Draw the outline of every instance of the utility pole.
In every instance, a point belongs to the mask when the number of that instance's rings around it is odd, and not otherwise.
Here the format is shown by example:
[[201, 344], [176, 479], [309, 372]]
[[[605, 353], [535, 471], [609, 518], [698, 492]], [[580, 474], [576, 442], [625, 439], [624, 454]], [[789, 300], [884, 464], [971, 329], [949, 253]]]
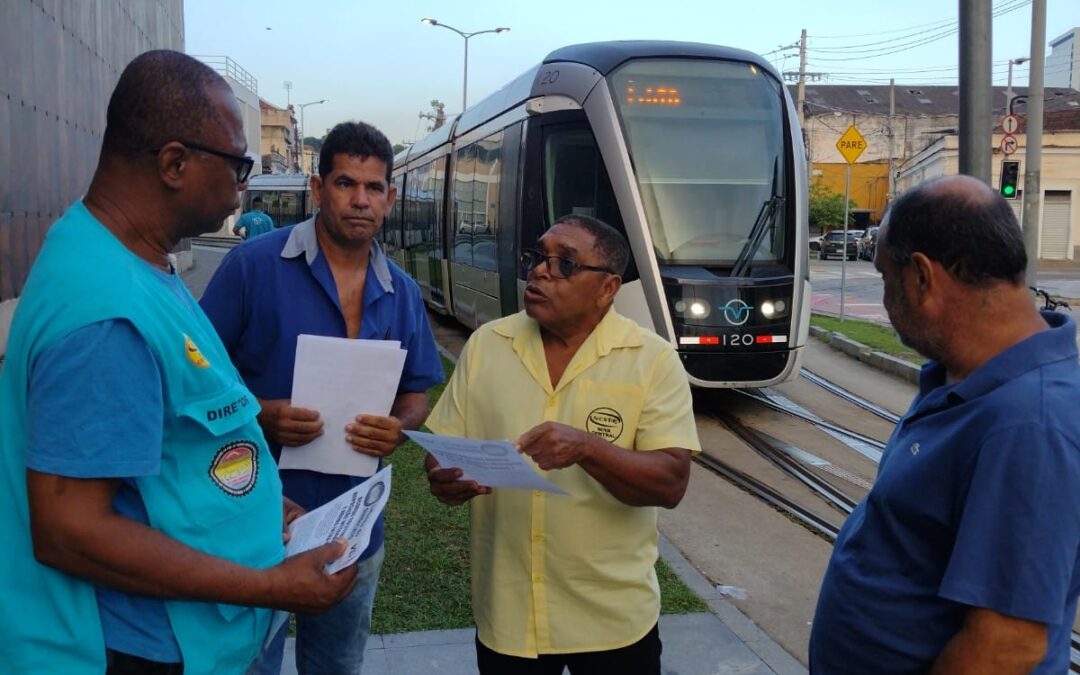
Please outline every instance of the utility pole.
[[1026, 138], [1022, 216], [1025, 247], [1027, 255], [1026, 281], [1029, 286], [1037, 285], [1042, 193], [1041, 186], [1041, 170], [1043, 123], [1046, 13], [1046, 0], [1032, 0], [1032, 27], [1026, 125]]
[[799, 52], [800, 63], [799, 68], [799, 75], [797, 87], [797, 114], [800, 128], [803, 128], [805, 123], [804, 114], [805, 91], [806, 69], [806, 43], [807, 33], [806, 29], [802, 29], [801, 34]]
[[894, 159], [895, 149], [893, 123], [895, 112], [895, 81], [891, 77], [889, 88], [889, 102], [888, 135], [889, 142], [888, 155], [888, 188], [887, 203], [891, 203], [895, 195]]
[[991, 4], [985, 0], [959, 0], [959, 61], [960, 65], [959, 90], [960, 94], [959, 167], [960, 173], [976, 177], [989, 185], [991, 180], [992, 132], [992, 122], [991, 33], [992, 29]]

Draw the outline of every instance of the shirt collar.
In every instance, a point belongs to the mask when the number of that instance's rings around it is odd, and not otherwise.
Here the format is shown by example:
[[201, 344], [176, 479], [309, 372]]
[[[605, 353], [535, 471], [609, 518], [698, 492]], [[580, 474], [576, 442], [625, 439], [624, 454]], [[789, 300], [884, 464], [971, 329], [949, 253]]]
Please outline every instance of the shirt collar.
[[[1069, 316], [1054, 312], [1042, 311], [1042, 316], [1051, 328], [1037, 333], [999, 353], [958, 383], [947, 387], [948, 399], [959, 399], [955, 402], [973, 400], [1031, 371], [1054, 362], [1066, 360], [1077, 361], [1076, 322]], [[920, 397], [926, 397], [936, 388], [946, 383], [947, 374], [943, 365], [937, 362], [930, 362], [924, 366], [920, 378]]]
[[[295, 258], [303, 254], [309, 267], [314, 263], [320, 251], [315, 228], [316, 215], [294, 226], [280, 254], [282, 258]], [[373, 239], [370, 251], [369, 268], [375, 272], [375, 276], [386, 293], [394, 293], [392, 278], [387, 258], [381, 248], [378, 241]]]
[[[637, 347], [643, 343], [634, 322], [620, 315], [611, 307], [584, 344], [595, 340], [597, 352], [601, 355], [605, 355], [614, 349], [624, 347]], [[494, 332], [517, 342], [519, 338], [527, 338], [533, 335], [539, 336], [539, 326], [524, 310], [494, 325]]]

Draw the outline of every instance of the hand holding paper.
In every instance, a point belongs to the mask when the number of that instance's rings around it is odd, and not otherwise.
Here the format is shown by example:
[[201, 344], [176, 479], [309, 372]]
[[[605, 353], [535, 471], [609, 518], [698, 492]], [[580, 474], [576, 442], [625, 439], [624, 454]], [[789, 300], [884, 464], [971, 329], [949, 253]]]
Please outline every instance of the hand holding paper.
[[446, 468], [454, 467], [462, 471], [461, 480], [474, 481], [482, 486], [541, 490], [563, 495], [567, 494], [563, 489], [540, 476], [535, 471], [508, 441], [480, 441], [463, 438], [437, 435], [414, 431], [403, 432], [427, 450]]

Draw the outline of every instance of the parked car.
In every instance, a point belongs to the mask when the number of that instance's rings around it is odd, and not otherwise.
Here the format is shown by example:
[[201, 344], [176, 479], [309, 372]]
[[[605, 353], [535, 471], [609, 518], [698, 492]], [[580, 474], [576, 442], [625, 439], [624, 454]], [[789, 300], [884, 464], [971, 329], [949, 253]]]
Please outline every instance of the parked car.
[[858, 245], [857, 240], [864, 234], [864, 230], [848, 230], [846, 245], [845, 244], [843, 230], [833, 230], [825, 235], [819, 255], [820, 260], [827, 260], [830, 256], [839, 257], [846, 255], [849, 260], [856, 260], [858, 252]]
[[810, 251], [820, 251], [822, 242], [824, 238], [824, 235], [819, 235], [821, 236], [811, 237], [809, 241], [809, 247]]
[[858, 254], [859, 258], [869, 261], [873, 261], [876, 248], [877, 237], [879, 228], [878, 226], [872, 226], [867, 229], [864, 235], [857, 240]]

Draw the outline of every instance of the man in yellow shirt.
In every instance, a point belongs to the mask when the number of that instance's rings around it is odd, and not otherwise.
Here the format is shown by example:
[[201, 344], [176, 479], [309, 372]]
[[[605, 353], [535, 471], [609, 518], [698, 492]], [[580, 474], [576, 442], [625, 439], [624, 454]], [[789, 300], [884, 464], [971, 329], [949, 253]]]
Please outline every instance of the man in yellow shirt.
[[483, 325], [468, 341], [452, 378], [426, 424], [436, 433], [480, 439], [516, 439], [518, 449], [570, 496], [513, 489], [494, 489], [461, 479], [460, 470], [440, 467], [430, 454], [426, 461], [432, 494], [448, 505], [471, 501], [472, 604], [477, 628], [477, 656], [480, 673], [561, 673], [565, 665], [574, 673], [660, 674], [661, 644], [657, 627], [661, 599], [653, 567], [657, 557], [656, 506], [675, 507], [688, 486], [690, 454], [699, 450], [688, 379], [671, 345], [611, 309], [630, 255], [623, 235], [595, 218], [574, 215], [560, 218], [521, 259], [528, 272], [524, 312]]

